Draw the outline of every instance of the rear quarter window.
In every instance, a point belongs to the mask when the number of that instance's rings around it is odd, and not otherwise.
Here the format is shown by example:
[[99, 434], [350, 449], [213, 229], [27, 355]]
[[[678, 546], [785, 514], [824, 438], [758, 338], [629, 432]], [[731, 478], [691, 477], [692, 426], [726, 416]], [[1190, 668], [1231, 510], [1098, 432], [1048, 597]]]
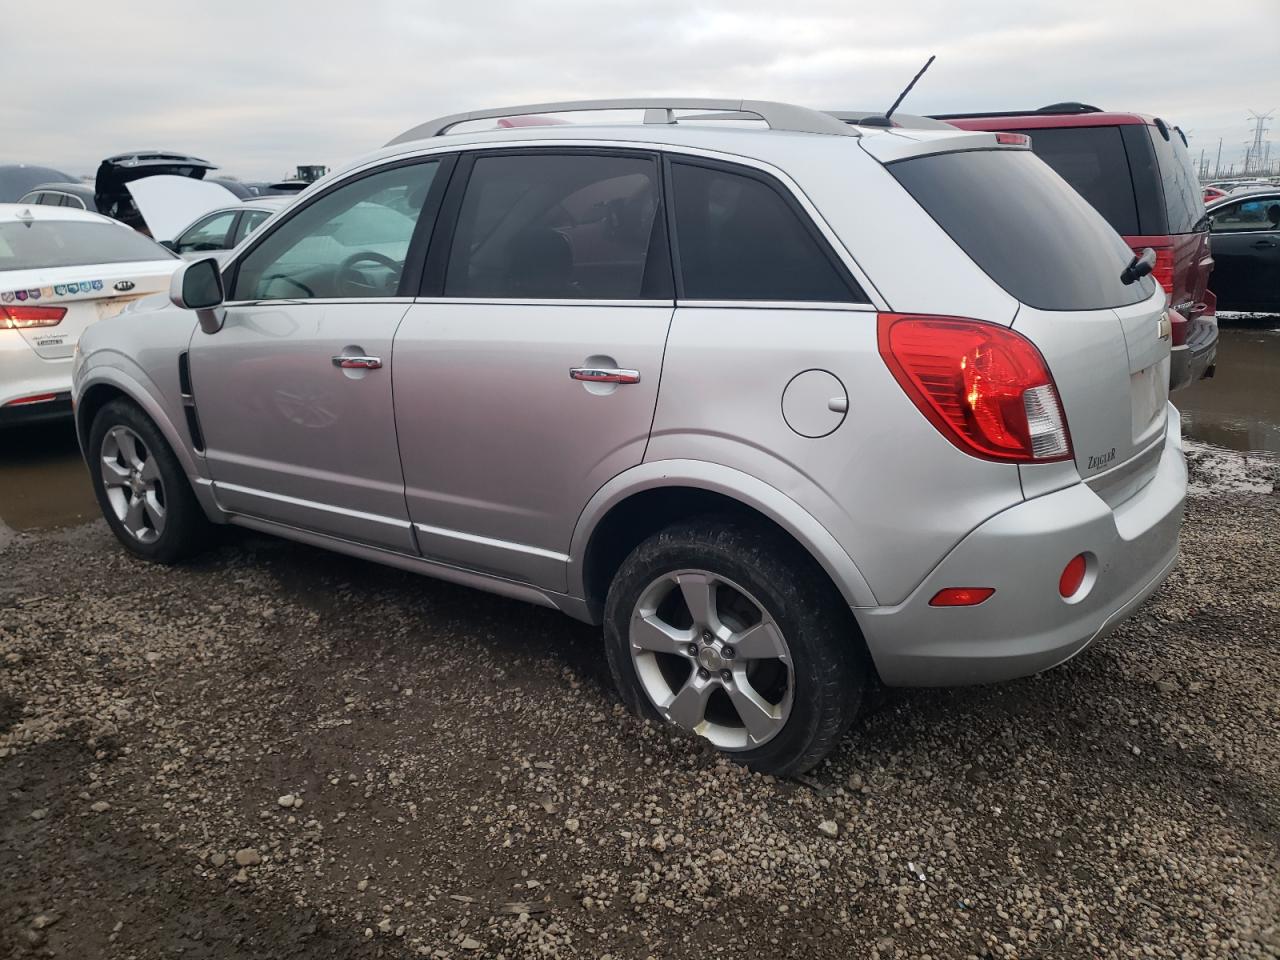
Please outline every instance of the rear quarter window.
[[1170, 234], [1182, 234], [1194, 232], [1204, 227], [1205, 210], [1202, 191], [1189, 154], [1176, 130], [1166, 127], [1168, 139], [1154, 126], [1147, 126], [1155, 152], [1168, 218]]
[[1038, 309], [1067, 311], [1105, 309], [1140, 302], [1155, 292], [1149, 277], [1125, 286], [1119, 276], [1134, 254], [1107, 221], [1061, 177], [1031, 151], [998, 149], [927, 155], [891, 163], [886, 168], [979, 267], [1016, 299]]

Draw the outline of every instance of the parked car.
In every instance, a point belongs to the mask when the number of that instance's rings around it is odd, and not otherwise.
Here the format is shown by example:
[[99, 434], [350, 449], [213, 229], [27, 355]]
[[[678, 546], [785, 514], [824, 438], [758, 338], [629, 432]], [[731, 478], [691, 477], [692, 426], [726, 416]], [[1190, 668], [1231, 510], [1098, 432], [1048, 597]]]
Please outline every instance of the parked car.
[[[590, 102], [467, 113], [424, 124], [305, 193], [218, 264], [199, 259], [174, 274], [170, 306], [130, 312], [86, 332], [75, 380], [77, 425], [100, 505], [119, 542], [141, 558], [168, 563], [195, 552], [211, 522], [236, 524], [540, 604], [605, 627], [605, 653], [623, 699], [638, 714], [688, 730], [755, 769], [792, 774], [818, 763], [852, 721], [873, 670], [889, 685], [945, 685], [1002, 680], [1054, 667], [1109, 631], [1159, 585], [1175, 563], [1186, 481], [1178, 414], [1168, 405], [1169, 327], [1165, 294], [1106, 222], [1018, 139], [958, 130], [915, 130], [910, 138], [786, 104], [687, 100]], [[462, 119], [644, 107], [645, 125], [544, 125], [451, 135]], [[674, 108], [757, 114], [767, 129], [672, 121]]]
[[38, 184], [49, 182], [73, 182], [75, 178], [56, 169], [43, 166], [23, 164], [0, 164], [0, 203], [11, 203], [16, 202]]
[[1138, 113], [1105, 112], [1084, 103], [1059, 103], [1031, 112], [957, 114], [934, 117], [964, 129], [1013, 132], [1031, 136], [1031, 148], [1094, 206], [1137, 253], [1150, 246], [1158, 255], [1154, 275], [1169, 295], [1174, 326], [1171, 389], [1181, 389], [1209, 373], [1217, 354], [1216, 299], [1207, 287], [1212, 266], [1203, 198], [1183, 134], [1164, 120]]
[[1218, 302], [1222, 308], [1237, 311], [1280, 313], [1280, 187], [1232, 195], [1213, 204], [1208, 209]]
[[94, 188], [82, 182], [51, 182], [37, 185], [18, 200], [18, 204], [31, 204], [47, 206], [65, 206], [97, 213], [94, 197]]
[[136, 205], [128, 184], [147, 177], [162, 175], [203, 179], [207, 172], [217, 167], [207, 161], [180, 153], [160, 151], [139, 151], [115, 155], [104, 159], [99, 166], [95, 182], [95, 203], [98, 211], [150, 235], [152, 231]]
[[113, 316], [139, 297], [167, 289], [170, 277], [181, 261], [168, 251], [113, 219], [68, 207], [0, 204], [0, 426], [70, 416], [71, 358], [84, 328], [103, 317]]
[[218, 209], [204, 215], [177, 234], [176, 239], [162, 242], [163, 246], [178, 253], [185, 259], [198, 259], [210, 253], [220, 254], [233, 248], [271, 216], [289, 202], [290, 197], [260, 197]]
[[1219, 199], [1228, 195], [1228, 191], [1224, 189], [1212, 186], [1207, 186], [1203, 188], [1202, 195], [1204, 201], [1206, 205], [1210, 203], [1214, 200]]

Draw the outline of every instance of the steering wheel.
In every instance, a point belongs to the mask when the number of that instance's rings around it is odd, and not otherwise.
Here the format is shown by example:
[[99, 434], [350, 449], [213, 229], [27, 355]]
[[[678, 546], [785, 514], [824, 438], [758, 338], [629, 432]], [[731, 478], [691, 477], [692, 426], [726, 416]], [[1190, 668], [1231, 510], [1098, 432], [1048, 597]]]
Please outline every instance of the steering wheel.
[[[361, 251], [346, 258], [338, 268], [336, 279], [336, 285], [361, 292], [367, 292], [376, 296], [386, 296], [392, 294], [398, 283], [403, 264], [375, 251]], [[381, 290], [367, 282], [355, 268], [357, 264], [366, 262], [373, 263], [386, 267], [393, 272], [386, 289]]]
[[280, 273], [265, 277], [260, 283], [260, 289], [266, 290], [272, 282], [278, 280], [282, 280], [303, 291], [304, 295], [309, 298], [314, 298], [315, 294], [307, 285], [286, 274]]

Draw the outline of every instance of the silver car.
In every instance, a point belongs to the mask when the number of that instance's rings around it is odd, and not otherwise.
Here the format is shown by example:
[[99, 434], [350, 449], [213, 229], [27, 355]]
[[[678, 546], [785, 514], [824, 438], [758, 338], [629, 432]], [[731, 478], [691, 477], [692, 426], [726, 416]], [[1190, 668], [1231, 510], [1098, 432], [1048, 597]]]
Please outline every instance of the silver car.
[[[1165, 297], [1142, 259], [1016, 135], [856, 126], [801, 107], [759, 102], [643, 100], [524, 106], [449, 117], [422, 125], [316, 186], [249, 237], [220, 268], [209, 259], [183, 265], [164, 306], [98, 323], [83, 335], [74, 388], [79, 434], [106, 520], [130, 552], [163, 563], [191, 555], [213, 523], [232, 523], [550, 607], [604, 627], [605, 652], [622, 697], [636, 713], [684, 728], [755, 769], [790, 775], [817, 764], [849, 726], [873, 677], [891, 685], [958, 685], [1023, 677], [1067, 660], [1114, 627], [1160, 584], [1175, 563], [1186, 481], [1177, 414], [1167, 404], [1170, 346]], [[534, 125], [459, 133], [462, 122], [590, 109], [643, 111], [644, 123]], [[730, 123], [704, 116], [680, 121], [678, 110], [725, 111]]]

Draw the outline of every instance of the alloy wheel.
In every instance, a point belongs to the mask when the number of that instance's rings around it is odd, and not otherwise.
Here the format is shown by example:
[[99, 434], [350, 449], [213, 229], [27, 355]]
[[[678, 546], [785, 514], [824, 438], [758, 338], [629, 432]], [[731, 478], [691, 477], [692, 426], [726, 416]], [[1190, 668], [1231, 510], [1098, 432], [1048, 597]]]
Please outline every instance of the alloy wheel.
[[647, 697], [660, 715], [681, 727], [703, 737], [723, 751], [753, 750], [782, 731], [791, 710], [795, 683], [790, 652], [782, 631], [764, 606], [743, 587], [709, 571], [692, 569], [662, 574], [642, 591], [630, 618], [629, 645], [636, 673]]
[[100, 470], [107, 498], [117, 519], [128, 533], [142, 543], [153, 543], [163, 534], [166, 514], [165, 496], [158, 463], [139, 435], [127, 426], [118, 425], [111, 428], [104, 437], [100, 454]]

